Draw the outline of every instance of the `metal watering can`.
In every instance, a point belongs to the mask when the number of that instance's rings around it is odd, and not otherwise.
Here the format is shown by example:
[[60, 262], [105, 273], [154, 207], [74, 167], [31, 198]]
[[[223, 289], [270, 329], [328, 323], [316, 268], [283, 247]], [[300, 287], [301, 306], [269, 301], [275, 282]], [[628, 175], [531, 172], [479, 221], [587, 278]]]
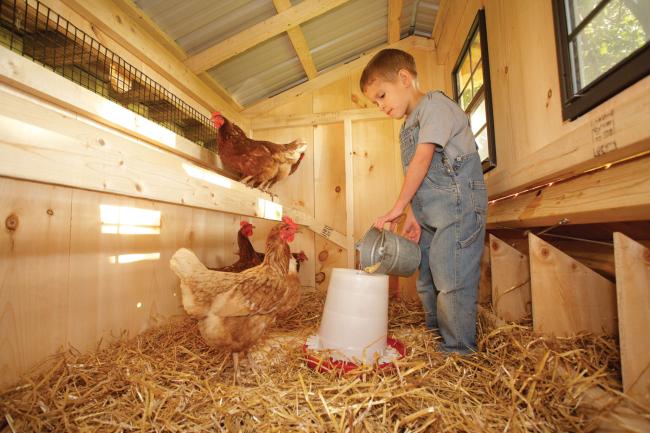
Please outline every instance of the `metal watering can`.
[[421, 252], [418, 244], [392, 232], [387, 230], [378, 230], [372, 225], [360, 241], [355, 244], [355, 248], [360, 252], [360, 268], [369, 273], [378, 273], [396, 276], [409, 276], [415, 272], [419, 266], [421, 258]]

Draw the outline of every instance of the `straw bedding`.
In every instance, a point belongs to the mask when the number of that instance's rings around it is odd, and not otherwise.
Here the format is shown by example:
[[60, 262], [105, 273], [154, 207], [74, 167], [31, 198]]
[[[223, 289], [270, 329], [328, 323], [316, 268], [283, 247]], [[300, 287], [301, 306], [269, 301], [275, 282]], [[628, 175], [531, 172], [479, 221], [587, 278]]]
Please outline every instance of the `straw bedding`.
[[194, 431], [263, 432], [313, 431], [318, 432], [391, 432], [449, 431], [479, 432], [526, 431], [590, 431], [599, 415], [584, 402], [585, 391], [597, 384], [614, 394], [620, 387], [617, 347], [613, 339], [584, 335], [568, 339], [556, 339], [534, 335], [529, 326], [511, 325], [495, 327], [483, 312], [479, 322], [479, 353], [465, 357], [436, 353], [439, 336], [423, 330], [422, 312], [418, 303], [391, 301], [388, 332], [406, 344], [408, 353], [393, 372], [367, 370], [341, 377], [313, 372], [304, 364], [302, 346], [307, 336], [317, 331], [324, 300], [322, 292], [306, 293], [301, 307], [284, 323], [275, 328], [252, 354], [258, 368], [253, 370], [245, 359], [240, 364], [240, 381], [233, 385], [233, 369], [230, 355], [204, 345], [194, 321], [182, 316], [129, 340], [123, 339], [97, 352], [81, 354], [72, 351], [52, 357], [47, 364], [0, 394], [0, 413], [10, 431], [115, 431], [190, 432]]

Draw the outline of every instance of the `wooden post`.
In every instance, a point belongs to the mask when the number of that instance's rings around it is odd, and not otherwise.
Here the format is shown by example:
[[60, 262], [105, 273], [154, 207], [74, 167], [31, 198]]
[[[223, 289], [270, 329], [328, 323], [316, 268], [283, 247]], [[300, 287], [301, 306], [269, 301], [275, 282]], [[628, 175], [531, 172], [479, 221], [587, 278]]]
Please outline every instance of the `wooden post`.
[[353, 182], [354, 180], [352, 154], [353, 150], [352, 135], [352, 120], [347, 117], [344, 121], [345, 164], [346, 190], [346, 230], [347, 240], [346, 244], [347, 248], [347, 264], [349, 268], [354, 268], [355, 264], [354, 229], [354, 197]]
[[492, 301], [494, 310], [498, 317], [507, 321], [518, 322], [531, 313], [530, 273], [528, 256], [520, 252], [495, 236], [489, 235], [490, 259], [492, 271]]
[[650, 249], [620, 233], [614, 232], [614, 243], [620, 342], [620, 350], [623, 384], [625, 393], [639, 400], [644, 404], [650, 404], [650, 352], [648, 348], [648, 331], [650, 327]]
[[529, 234], [529, 244], [533, 325], [534, 331], [559, 336], [570, 336], [582, 331], [597, 333], [615, 334], [617, 329], [616, 316], [616, 293], [614, 284], [584, 265], [532, 234]]

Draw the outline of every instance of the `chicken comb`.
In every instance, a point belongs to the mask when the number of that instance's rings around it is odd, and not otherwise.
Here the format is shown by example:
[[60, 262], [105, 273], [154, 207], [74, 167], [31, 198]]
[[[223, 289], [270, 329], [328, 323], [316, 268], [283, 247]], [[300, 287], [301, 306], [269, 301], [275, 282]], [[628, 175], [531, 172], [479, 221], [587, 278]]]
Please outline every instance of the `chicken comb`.
[[248, 225], [252, 225], [251, 223], [245, 220], [242, 220], [240, 223], [240, 228], [242, 228]]
[[297, 229], [297, 226], [295, 222], [288, 216], [283, 216], [282, 218], [282, 222], [283, 222], [289, 226], [294, 229]]

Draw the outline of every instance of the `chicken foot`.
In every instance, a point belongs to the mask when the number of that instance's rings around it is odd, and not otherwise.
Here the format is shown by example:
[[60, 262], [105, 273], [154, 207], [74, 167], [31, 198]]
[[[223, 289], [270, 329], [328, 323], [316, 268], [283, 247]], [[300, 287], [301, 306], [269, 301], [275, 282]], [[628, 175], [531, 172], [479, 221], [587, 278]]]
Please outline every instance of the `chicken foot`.
[[[234, 368], [233, 385], [237, 385], [239, 381], [240, 377], [239, 370], [239, 352], [232, 352], [233, 364]], [[256, 376], [260, 377], [259, 371], [260, 370], [252, 355], [250, 351], [247, 351], [246, 354], [249, 365], [251, 369]]]

